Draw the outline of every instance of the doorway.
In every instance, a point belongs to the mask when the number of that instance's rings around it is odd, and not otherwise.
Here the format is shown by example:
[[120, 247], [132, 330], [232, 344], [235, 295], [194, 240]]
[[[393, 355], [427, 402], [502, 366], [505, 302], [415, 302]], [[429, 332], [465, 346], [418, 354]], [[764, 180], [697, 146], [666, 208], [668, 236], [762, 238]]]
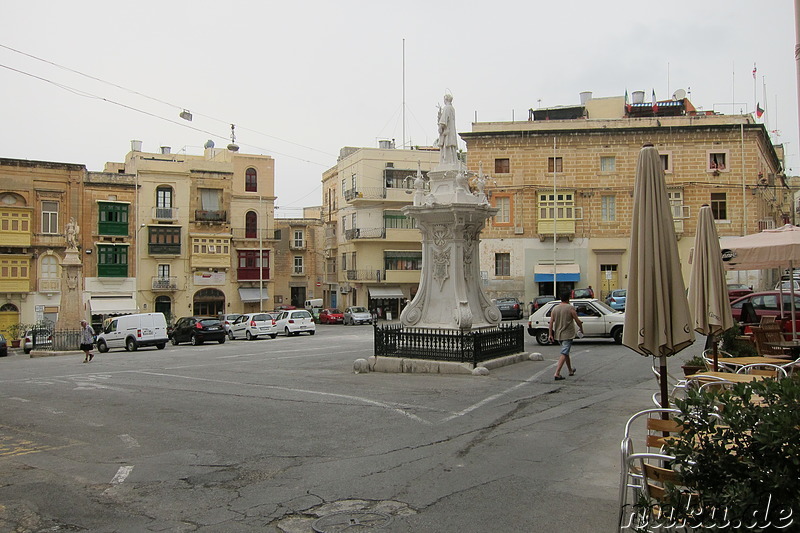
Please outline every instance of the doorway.
[[217, 289], [209, 288], [198, 291], [195, 295], [193, 301], [193, 316], [211, 316], [215, 317], [225, 312], [225, 296], [223, 292]]

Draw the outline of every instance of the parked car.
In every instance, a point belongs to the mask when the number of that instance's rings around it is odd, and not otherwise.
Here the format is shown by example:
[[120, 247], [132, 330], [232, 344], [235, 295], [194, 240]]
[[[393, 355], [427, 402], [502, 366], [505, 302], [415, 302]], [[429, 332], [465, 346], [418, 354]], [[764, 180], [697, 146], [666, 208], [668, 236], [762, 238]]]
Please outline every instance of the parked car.
[[[625, 314], [614, 309], [598, 299], [578, 299], [570, 302], [575, 308], [583, 324], [584, 339], [589, 338], [611, 338], [619, 345], [622, 341], [622, 336]], [[549, 339], [549, 323], [551, 310], [560, 302], [555, 301], [546, 303], [530, 316], [528, 326], [528, 333], [536, 338], [537, 342], [542, 345], [550, 344]]]
[[222, 323], [218, 318], [210, 317], [202, 317], [192, 316], [190, 317], [182, 317], [176, 323], [171, 333], [171, 341], [173, 345], [177, 345], [183, 342], [189, 342], [193, 345], [202, 344], [207, 341], [216, 341], [221, 344], [225, 342], [226, 338], [226, 334]]
[[730, 302], [747, 295], [753, 293], [753, 290], [749, 287], [747, 285], [735, 283], [730, 283], [726, 285]]
[[277, 335], [276, 322], [277, 315], [273, 315], [268, 313], [251, 313], [240, 315], [233, 323], [228, 331], [228, 337], [232, 340], [239, 338], [244, 338], [248, 340], [252, 340], [256, 339], [260, 336], [269, 336], [274, 339]]
[[495, 299], [495, 304], [500, 311], [502, 319], [511, 319], [515, 320], [522, 319], [524, 316], [523, 304], [515, 297], [504, 297]]
[[353, 306], [346, 308], [343, 314], [343, 325], [367, 324], [371, 324], [373, 319], [371, 314], [364, 306]]
[[587, 288], [576, 288], [571, 291], [571, 299], [594, 298], [594, 292], [591, 286]]
[[0, 332], [0, 357], [3, 357], [8, 355], [8, 344], [7, 340], [4, 335]]
[[275, 327], [277, 332], [282, 332], [287, 336], [298, 335], [303, 332], [307, 332], [310, 336], [315, 334], [316, 326], [314, 322], [313, 317], [308, 310], [289, 310], [281, 312], [276, 320]]
[[169, 340], [166, 321], [164, 314], [160, 313], [150, 313], [123, 315], [105, 320], [103, 329], [96, 335], [97, 350], [104, 353], [114, 348], [123, 348], [127, 351], [136, 351], [139, 347], [148, 346], [154, 346], [161, 351]]
[[231, 326], [242, 314], [220, 314], [220, 319], [227, 334], [230, 332]]
[[532, 313], [539, 309], [543, 305], [549, 302], [557, 300], [554, 295], [541, 295], [536, 297], [535, 297], [532, 303], [532, 307], [531, 312]]
[[[745, 304], [750, 303], [756, 315], [754, 323], [760, 321], [762, 316], [775, 316], [779, 321], [782, 316], [787, 319], [783, 323], [783, 332], [791, 334], [792, 330], [792, 322], [788, 319], [791, 315], [791, 293], [787, 292], [771, 291], [765, 291], [761, 292], [756, 292], [740, 298], [731, 303], [731, 310], [735, 322], [743, 322], [742, 315]], [[800, 293], [795, 294], [795, 318], [797, 321], [797, 331], [800, 331], [800, 297]], [[749, 322], [754, 317], [746, 317]], [[781, 303], [781, 293], [783, 298]]]
[[786, 292], [786, 291], [791, 292], [793, 288], [795, 293], [800, 293], [800, 280], [795, 279], [791, 282], [788, 280], [779, 281], [775, 286], [775, 290], [778, 291], [782, 290]]
[[617, 289], [612, 291], [606, 298], [605, 303], [613, 309], [620, 311], [624, 311], [626, 303], [626, 289]]
[[48, 349], [52, 346], [53, 338], [52, 331], [44, 327], [37, 327], [26, 331], [22, 340], [23, 352], [28, 355], [35, 348], [41, 348]]
[[322, 324], [333, 324], [342, 323], [344, 318], [343, 312], [340, 309], [332, 308], [321, 310], [319, 314], [319, 322]]

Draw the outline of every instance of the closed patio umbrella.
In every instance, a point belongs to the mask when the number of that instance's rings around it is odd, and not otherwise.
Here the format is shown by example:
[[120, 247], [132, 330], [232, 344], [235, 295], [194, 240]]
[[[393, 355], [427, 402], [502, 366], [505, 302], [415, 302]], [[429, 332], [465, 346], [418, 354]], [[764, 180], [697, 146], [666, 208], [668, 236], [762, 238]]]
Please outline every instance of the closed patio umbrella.
[[640, 152], [637, 162], [630, 249], [630, 262], [623, 341], [624, 345], [645, 356], [659, 357], [661, 398], [664, 407], [670, 406], [667, 391], [667, 358], [694, 343], [694, 334], [681, 269], [672, 215], [667, 193], [661, 159], [656, 148], [651, 145], [645, 145]]
[[692, 312], [694, 331], [710, 337], [713, 347], [714, 370], [717, 370], [718, 349], [714, 337], [731, 328], [734, 324], [727, 289], [725, 270], [723, 265], [718, 236], [711, 208], [703, 205], [699, 210], [694, 249], [691, 260], [692, 265], [689, 283], [688, 298], [690, 308]]

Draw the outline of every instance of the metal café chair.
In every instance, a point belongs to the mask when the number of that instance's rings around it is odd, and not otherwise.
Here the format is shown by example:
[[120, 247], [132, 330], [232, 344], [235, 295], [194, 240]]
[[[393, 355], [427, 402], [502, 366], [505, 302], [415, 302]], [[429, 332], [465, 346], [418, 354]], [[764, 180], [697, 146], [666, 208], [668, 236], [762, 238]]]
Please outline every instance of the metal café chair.
[[788, 376], [787, 370], [785, 368], [786, 365], [779, 365], [767, 363], [755, 363], [753, 364], [745, 365], [739, 368], [736, 373], [741, 374], [760, 375], [778, 378], [784, 378]]
[[[724, 359], [733, 357], [731, 354], [723, 350], [717, 349], [717, 365], [718, 371], [735, 373], [735, 366], [724, 363]], [[707, 349], [701, 355], [706, 365], [707, 370], [713, 370], [713, 349]]]
[[[647, 506], [641, 511], [646, 511], [646, 514], [639, 512], [633, 514], [629, 524], [624, 524], [625, 528], [630, 526], [634, 531], [639, 525], [636, 520], [640, 518], [645, 526], [650, 525], [669, 522], [669, 517], [666, 510], [663, 510], [661, 505], [667, 494], [667, 487], [679, 488], [688, 495], [692, 493], [680, 481], [679, 473], [672, 467], [676, 465], [674, 456], [656, 453], [637, 453], [628, 457], [628, 468], [635, 469], [641, 473], [641, 485], [638, 492], [643, 495]], [[621, 518], [620, 527], [624, 526]]]
[[[674, 420], [674, 416], [681, 413], [679, 409], [652, 408], [638, 412], [631, 416], [626, 423], [620, 449], [621, 455], [621, 462], [618, 523], [621, 526], [628, 499], [628, 493], [632, 491], [636, 493], [642, 488], [642, 474], [639, 467], [629, 462], [629, 457], [635, 453], [637, 445], [639, 451], [651, 452], [660, 452], [668, 435], [679, 433], [683, 429]], [[643, 423], [644, 427], [639, 427]], [[633, 444], [636, 439], [637, 444]], [[662, 418], [666, 415], [667, 419]]]

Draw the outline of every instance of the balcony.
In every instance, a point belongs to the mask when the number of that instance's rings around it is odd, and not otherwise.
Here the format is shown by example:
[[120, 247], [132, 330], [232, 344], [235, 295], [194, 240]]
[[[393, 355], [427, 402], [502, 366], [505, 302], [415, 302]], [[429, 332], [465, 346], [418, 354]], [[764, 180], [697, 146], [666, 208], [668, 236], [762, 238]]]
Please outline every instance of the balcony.
[[385, 238], [385, 228], [354, 228], [345, 230], [345, 240], [366, 239], [381, 239]]
[[31, 247], [32, 230], [31, 220], [32, 214], [30, 210], [26, 209], [24, 210], [16, 208], [0, 208], [0, 241], [4, 246], [25, 247]]
[[291, 239], [289, 243], [289, 246], [291, 250], [305, 250], [306, 248], [306, 241], [304, 240], [297, 240]]
[[384, 273], [384, 280], [388, 283], [408, 283], [417, 284], [420, 282], [421, 270], [386, 270]]
[[148, 253], [151, 255], [181, 255], [181, 243], [174, 244], [158, 243], [148, 243]]
[[228, 269], [231, 265], [231, 258], [230, 254], [214, 253], [193, 253], [190, 258], [190, 267], [204, 269], [208, 268], [215, 269]]
[[30, 292], [30, 281], [27, 279], [6, 279], [0, 278], [0, 292], [7, 293], [26, 293]]
[[61, 292], [61, 278], [38, 278], [38, 289], [40, 293], [54, 293]]
[[266, 228], [258, 230], [239, 228], [233, 228], [232, 233], [233, 239], [241, 241], [244, 240], [259, 241], [275, 241], [275, 230]]
[[[266, 281], [270, 280], [270, 267], [265, 267], [260, 269], [257, 267], [239, 267], [237, 270], [237, 281], [257, 281], [261, 279]], [[262, 272], [259, 274], [259, 269]]]
[[346, 201], [351, 202], [363, 199], [364, 200], [380, 200], [386, 198], [386, 189], [382, 187], [363, 187], [359, 188], [354, 188], [343, 192]]
[[226, 222], [227, 218], [227, 212], [223, 210], [195, 210], [195, 222], [205, 222], [222, 223]]
[[165, 221], [177, 221], [179, 217], [179, 208], [175, 207], [152, 207], [152, 220], [161, 222]]
[[104, 221], [100, 221], [98, 224], [98, 235], [117, 236], [128, 236], [128, 222]]
[[360, 270], [346, 270], [345, 274], [348, 281], [381, 281], [384, 273], [384, 271], [379, 269], [364, 269]]
[[[555, 225], [555, 229], [558, 236], [560, 237], [564, 236], [571, 240], [574, 237], [576, 229], [576, 221], [571, 219], [559, 219]], [[552, 220], [540, 220], [537, 225], [537, 232], [541, 240], [554, 234], [554, 221]]]
[[758, 222], [758, 230], [759, 232], [770, 229], [775, 229], [775, 221], [772, 219], [759, 219]]
[[173, 276], [153, 276], [152, 279], [152, 283], [151, 287], [152, 291], [177, 291], [178, 289], [177, 277]]

